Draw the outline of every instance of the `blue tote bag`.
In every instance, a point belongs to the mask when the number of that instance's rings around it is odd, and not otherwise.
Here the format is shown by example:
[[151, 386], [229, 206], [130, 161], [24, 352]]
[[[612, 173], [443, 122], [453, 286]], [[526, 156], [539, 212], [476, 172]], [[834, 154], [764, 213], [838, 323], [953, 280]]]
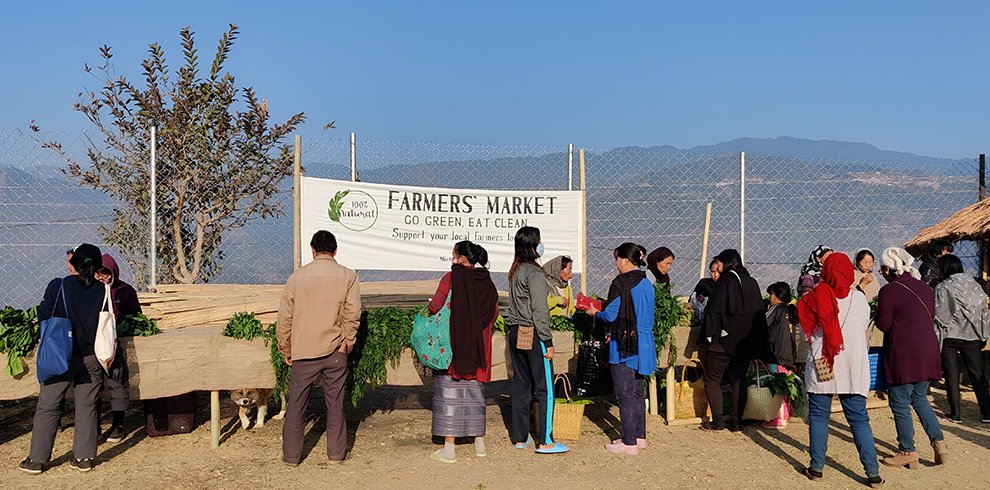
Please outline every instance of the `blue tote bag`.
[[[37, 374], [40, 383], [68, 372], [69, 364], [72, 353], [72, 324], [68, 316], [68, 307], [61, 283], [59, 292], [55, 300], [52, 317], [40, 322], [40, 341], [37, 354]], [[59, 298], [61, 298], [65, 317], [57, 316]]]
[[437, 314], [430, 316], [422, 314], [417, 314], [414, 319], [410, 343], [416, 354], [418, 359], [424, 366], [432, 369], [441, 370], [449, 368], [452, 357], [450, 338], [450, 294], [449, 292], [444, 305]]

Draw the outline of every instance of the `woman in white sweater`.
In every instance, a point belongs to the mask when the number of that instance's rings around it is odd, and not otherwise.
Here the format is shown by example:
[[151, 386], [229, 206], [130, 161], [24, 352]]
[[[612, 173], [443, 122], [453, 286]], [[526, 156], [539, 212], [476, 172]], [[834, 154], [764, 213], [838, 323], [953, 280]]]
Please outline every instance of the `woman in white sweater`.
[[872, 430], [866, 408], [866, 396], [869, 390], [870, 374], [867, 343], [865, 335], [869, 322], [870, 309], [863, 293], [853, 288], [853, 266], [847, 255], [835, 252], [825, 259], [822, 270], [822, 281], [819, 286], [805, 294], [797, 305], [801, 327], [810, 341], [805, 378], [809, 401], [809, 440], [810, 464], [803, 472], [810, 480], [822, 479], [825, 464], [829, 420], [833, 395], [838, 395], [847, 421], [851, 429], [859, 455], [871, 487], [882, 484]]

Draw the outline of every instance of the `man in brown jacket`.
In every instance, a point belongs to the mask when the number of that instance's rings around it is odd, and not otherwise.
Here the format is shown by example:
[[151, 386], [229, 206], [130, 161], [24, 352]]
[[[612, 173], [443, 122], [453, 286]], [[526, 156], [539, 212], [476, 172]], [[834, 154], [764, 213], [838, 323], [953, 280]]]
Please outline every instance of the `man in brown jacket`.
[[287, 410], [283, 427], [283, 461], [290, 466], [297, 466], [301, 460], [304, 438], [305, 411], [313, 383], [322, 380], [327, 413], [326, 427], [327, 439], [327, 453], [330, 463], [338, 463], [346, 459], [346, 429], [344, 415], [344, 391], [347, 372], [348, 353], [354, 348], [360, 320], [361, 301], [358, 276], [355, 272], [338, 264], [335, 259], [338, 244], [333, 234], [325, 229], [314, 233], [311, 243], [314, 260], [291, 275], [288, 280], [281, 296], [277, 325], [277, 337], [279, 348], [291, 370], [291, 376]]

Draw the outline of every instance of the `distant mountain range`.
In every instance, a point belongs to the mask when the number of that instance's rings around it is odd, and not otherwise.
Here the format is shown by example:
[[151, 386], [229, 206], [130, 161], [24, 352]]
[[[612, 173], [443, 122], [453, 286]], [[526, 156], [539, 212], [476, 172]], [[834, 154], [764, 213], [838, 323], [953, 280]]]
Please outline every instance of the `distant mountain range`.
[[[623, 147], [588, 154], [588, 200], [589, 276], [594, 292], [602, 289], [614, 273], [610, 249], [628, 239], [652, 247], [666, 244], [679, 256], [673, 275], [679, 290], [691, 287], [697, 276], [705, 201], [714, 203], [710, 254], [739, 244], [738, 152], [747, 151], [747, 258], [761, 284], [781, 279], [793, 283], [799, 266], [810, 250], [821, 242], [849, 252], [861, 247], [878, 248], [907, 241], [913, 234], [975, 200], [976, 166], [973, 159], [947, 159], [879, 149], [866, 143], [780, 138], [744, 138], [682, 150], [673, 146]], [[41, 280], [61, 272], [65, 246], [98, 239], [98, 224], [107, 220], [113, 204], [100, 192], [79, 188], [59, 171], [53, 158], [41, 158], [26, 134], [23, 141], [4, 132], [8, 164], [0, 164], [0, 232], [9, 250], [0, 256], [0, 272], [4, 277]], [[425, 144], [420, 159], [396, 152], [394, 165], [383, 159], [379, 165], [363, 167], [359, 145], [358, 166], [363, 181], [439, 187], [525, 189], [567, 189], [567, 160], [565, 151], [501, 157], [487, 148], [479, 148], [477, 159], [446, 159]], [[288, 212], [283, 218], [255, 222], [228, 235], [224, 243], [224, 274], [214, 282], [281, 282], [292, 268], [291, 180], [287, 180], [282, 198]], [[322, 160], [304, 153], [307, 176], [349, 179], [348, 162]], [[11, 289], [9, 303], [21, 306], [35, 302], [43, 284], [22, 283]], [[363, 272], [364, 280], [422, 279], [424, 273]]]

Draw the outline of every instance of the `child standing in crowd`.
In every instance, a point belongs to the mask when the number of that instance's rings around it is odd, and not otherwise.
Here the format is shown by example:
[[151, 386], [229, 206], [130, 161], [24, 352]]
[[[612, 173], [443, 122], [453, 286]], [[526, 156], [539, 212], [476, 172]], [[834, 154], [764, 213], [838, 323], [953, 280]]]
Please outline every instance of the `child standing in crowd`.
[[588, 309], [588, 314], [609, 323], [609, 359], [615, 392], [620, 410], [621, 438], [605, 446], [608, 451], [618, 454], [637, 455], [639, 450], [647, 447], [644, 397], [642, 392], [644, 376], [653, 375], [657, 368], [657, 358], [654, 341], [653, 330], [655, 304], [653, 288], [641, 267], [645, 265], [643, 258], [646, 249], [633, 243], [624, 243], [613, 251], [619, 273], [612, 281], [603, 311], [597, 311], [593, 306]]
[[568, 452], [569, 448], [561, 442], [554, 441], [552, 437], [553, 410], [554, 404], [552, 359], [555, 353], [552, 336], [549, 327], [548, 287], [545, 272], [535, 261], [543, 254], [544, 249], [538, 228], [525, 226], [519, 229], [514, 237], [515, 257], [508, 274], [510, 286], [509, 308], [506, 319], [508, 329], [506, 340], [509, 344], [513, 369], [512, 388], [512, 441], [516, 449], [525, 449], [533, 442], [530, 436], [531, 404], [535, 400], [537, 407], [537, 454], [552, 454]]
[[[778, 282], [770, 285], [767, 289], [769, 296], [769, 307], [766, 313], [768, 329], [768, 348], [767, 357], [772, 361], [768, 366], [770, 372], [789, 374], [794, 371], [796, 360], [796, 347], [791, 325], [796, 314], [791, 303], [791, 291], [789, 285], [784, 282]], [[781, 405], [777, 418], [763, 424], [763, 428], [774, 428], [781, 429], [786, 427], [790, 412], [790, 406], [789, 401], [785, 399]]]
[[[125, 413], [129, 403], [129, 373], [125, 351], [119, 342], [117, 349], [106, 383], [111, 392], [112, 425], [106, 434], [106, 442], [117, 443], [122, 441], [126, 433], [123, 427]], [[120, 280], [119, 267], [113, 257], [105, 253], [102, 257], [103, 268], [97, 273], [97, 278], [106, 284], [110, 285], [112, 305], [116, 322], [119, 326], [127, 316], [143, 313], [135, 289], [129, 284]]]
[[431, 316], [439, 312], [450, 294], [450, 337], [452, 358], [448, 370], [434, 370], [433, 418], [432, 434], [444, 438], [444, 447], [431, 455], [431, 459], [445, 463], [455, 463], [455, 437], [474, 437], [475, 456], [483, 457], [487, 455], [484, 437], [486, 433], [486, 413], [484, 385], [491, 380], [492, 326], [498, 314], [498, 295], [487, 268], [489, 256], [484, 248], [469, 241], [457, 242], [453, 248], [451, 272], [444, 275], [428, 309]]

